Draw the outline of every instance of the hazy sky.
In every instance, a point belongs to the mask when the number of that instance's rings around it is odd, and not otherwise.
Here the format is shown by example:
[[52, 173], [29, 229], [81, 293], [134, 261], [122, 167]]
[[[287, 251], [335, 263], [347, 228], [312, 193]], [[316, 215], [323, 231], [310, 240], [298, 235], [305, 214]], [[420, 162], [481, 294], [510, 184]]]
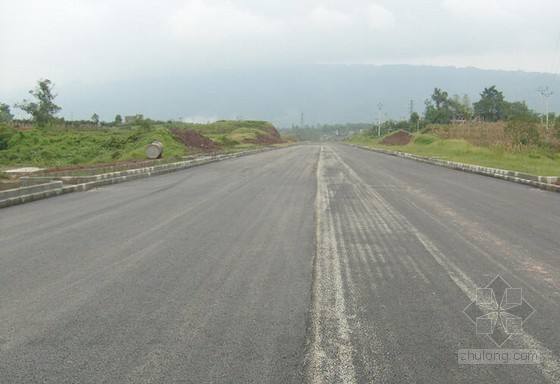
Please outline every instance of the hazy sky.
[[192, 73], [226, 68], [319, 63], [398, 63], [467, 66], [497, 69], [519, 69], [531, 71], [560, 72], [560, 0], [241, 0], [1, 0], [0, 5], [0, 95], [20, 94], [21, 90], [30, 89], [38, 78], [51, 77], [59, 86], [101, 84], [129, 77], [137, 78], [179, 73]]

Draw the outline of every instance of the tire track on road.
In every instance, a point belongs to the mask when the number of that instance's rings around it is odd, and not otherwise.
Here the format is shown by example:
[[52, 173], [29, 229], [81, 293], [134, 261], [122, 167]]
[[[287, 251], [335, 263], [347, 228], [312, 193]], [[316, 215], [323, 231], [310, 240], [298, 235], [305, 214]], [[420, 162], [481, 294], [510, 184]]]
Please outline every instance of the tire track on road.
[[[400, 283], [417, 275], [412, 286], [423, 292], [434, 292], [454, 285], [468, 300], [473, 300], [476, 290], [475, 282], [454, 262], [379, 193], [365, 182], [336, 152], [335, 148], [324, 146], [320, 151], [317, 170], [316, 226], [316, 251], [314, 266], [311, 324], [306, 357], [306, 380], [311, 383], [394, 382], [398, 377], [405, 382], [414, 382], [420, 361], [405, 361], [410, 352], [405, 349], [407, 344], [399, 330], [395, 330], [385, 313], [383, 295], [395, 288], [400, 289]], [[533, 336], [526, 332], [513, 343], [516, 348], [535, 349], [542, 354], [542, 363], [532, 372], [551, 384], [560, 382], [559, 358], [553, 352]], [[495, 381], [508, 377], [512, 381], [516, 376], [513, 372], [481, 366], [477, 376]], [[468, 372], [450, 366], [448, 379], [467, 378]], [[440, 324], [442, 334], [453, 334], [454, 321]], [[381, 305], [381, 310], [373, 318], [364, 317], [372, 313], [369, 305]], [[432, 311], [445, 304], [427, 303]], [[454, 346], [445, 340], [441, 347], [451, 350]], [[430, 343], [430, 348], [439, 348], [437, 343]], [[473, 343], [478, 344], [473, 333]], [[446, 278], [439, 277], [438, 272]]]

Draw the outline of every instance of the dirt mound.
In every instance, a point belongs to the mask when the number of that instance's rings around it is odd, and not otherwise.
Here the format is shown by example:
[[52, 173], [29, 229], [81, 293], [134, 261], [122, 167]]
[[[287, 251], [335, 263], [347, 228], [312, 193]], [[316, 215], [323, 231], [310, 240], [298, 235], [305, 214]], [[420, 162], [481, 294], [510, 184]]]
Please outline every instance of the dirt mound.
[[262, 130], [268, 133], [271, 137], [276, 137], [274, 138], [280, 139], [280, 135], [279, 133], [274, 126], [270, 125], [268, 125], [264, 127], [263, 126]]
[[385, 137], [381, 142], [381, 144], [388, 145], [405, 145], [409, 144], [412, 139], [413, 136], [409, 133], [401, 130], [396, 132]]
[[219, 145], [210, 139], [202, 135], [195, 130], [187, 129], [182, 129], [174, 128], [170, 130], [174, 137], [188, 147], [200, 149], [204, 151], [213, 151], [219, 149]]
[[284, 142], [276, 128], [271, 125], [261, 129], [267, 134], [262, 135], [258, 135], [255, 139], [251, 140], [245, 140], [248, 142], [255, 144], [268, 145], [284, 143]]
[[255, 144], [267, 145], [278, 144], [283, 143], [283, 140], [279, 137], [274, 136], [270, 135], [261, 135], [256, 138], [256, 139], [252, 140], [248, 140], [246, 141]]

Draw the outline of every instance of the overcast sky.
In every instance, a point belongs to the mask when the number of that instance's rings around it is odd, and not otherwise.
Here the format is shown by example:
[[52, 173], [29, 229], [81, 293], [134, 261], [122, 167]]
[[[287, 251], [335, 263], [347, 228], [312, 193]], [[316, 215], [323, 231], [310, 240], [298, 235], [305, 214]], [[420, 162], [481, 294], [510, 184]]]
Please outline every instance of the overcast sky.
[[560, 0], [222, 0], [1, 0], [0, 8], [0, 94], [12, 94], [31, 87], [38, 78], [52, 78], [58, 85], [100, 83], [126, 78], [237, 67], [322, 63], [369, 63], [378, 64], [397, 63], [466, 66], [497, 69], [518, 69], [530, 71], [560, 72]]

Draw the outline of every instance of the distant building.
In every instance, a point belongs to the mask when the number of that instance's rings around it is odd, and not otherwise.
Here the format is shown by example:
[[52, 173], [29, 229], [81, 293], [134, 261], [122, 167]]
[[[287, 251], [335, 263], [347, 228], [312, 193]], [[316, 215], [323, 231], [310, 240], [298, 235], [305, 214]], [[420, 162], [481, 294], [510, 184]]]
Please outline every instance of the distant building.
[[137, 114], [135, 115], [129, 116], [125, 116], [124, 121], [125, 124], [134, 124], [144, 119], [143, 115], [141, 114]]

